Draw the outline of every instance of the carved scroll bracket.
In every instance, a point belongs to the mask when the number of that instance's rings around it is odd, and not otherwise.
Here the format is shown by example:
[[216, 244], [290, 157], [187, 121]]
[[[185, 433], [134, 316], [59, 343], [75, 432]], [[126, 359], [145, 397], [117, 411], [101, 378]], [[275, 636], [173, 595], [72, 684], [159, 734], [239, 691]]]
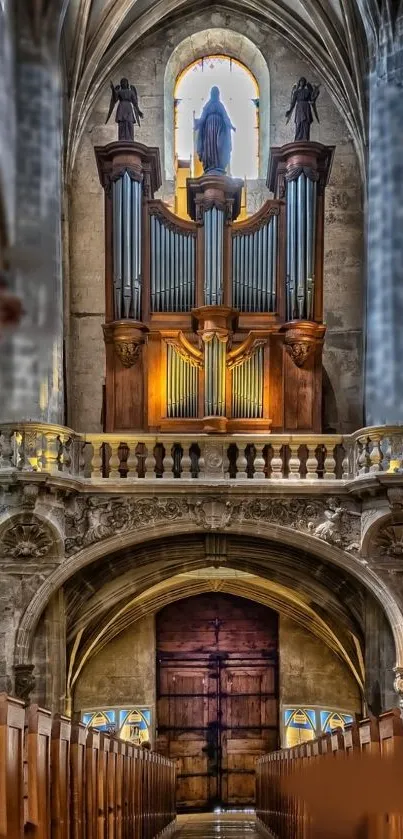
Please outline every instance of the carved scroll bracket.
[[140, 355], [142, 346], [145, 342], [145, 333], [149, 330], [140, 321], [128, 320], [116, 321], [103, 325], [104, 337], [105, 343], [113, 344], [116, 354], [124, 367], [129, 368], [135, 364]]
[[191, 343], [180, 330], [176, 331], [162, 332], [161, 334], [163, 339], [168, 345], [172, 346], [180, 357], [189, 364], [200, 369], [204, 367], [204, 356], [202, 351]]
[[251, 331], [243, 343], [233, 349], [228, 353], [227, 360], [227, 368], [232, 369], [241, 365], [252, 357], [261, 346], [266, 346], [270, 332], [261, 333], [261, 332]]

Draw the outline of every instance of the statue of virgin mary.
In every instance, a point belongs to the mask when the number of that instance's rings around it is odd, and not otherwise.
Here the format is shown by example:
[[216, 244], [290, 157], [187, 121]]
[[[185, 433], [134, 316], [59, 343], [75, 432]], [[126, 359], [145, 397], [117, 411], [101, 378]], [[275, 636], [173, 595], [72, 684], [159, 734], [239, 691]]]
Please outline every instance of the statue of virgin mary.
[[214, 172], [225, 173], [229, 164], [232, 149], [231, 132], [236, 130], [231, 121], [224, 106], [220, 100], [219, 88], [215, 86], [211, 89], [210, 98], [204, 107], [200, 118], [195, 120], [195, 128], [198, 132], [197, 145], [197, 153], [203, 165], [204, 172]]

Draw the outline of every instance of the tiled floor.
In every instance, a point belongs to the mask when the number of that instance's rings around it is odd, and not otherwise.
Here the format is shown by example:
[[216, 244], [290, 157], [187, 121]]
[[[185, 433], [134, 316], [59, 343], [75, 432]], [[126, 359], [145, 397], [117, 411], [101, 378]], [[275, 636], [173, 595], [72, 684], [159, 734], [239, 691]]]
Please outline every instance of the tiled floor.
[[253, 815], [229, 814], [218, 816], [214, 814], [182, 816], [178, 817], [178, 831], [174, 835], [174, 839], [256, 839], [259, 835], [256, 829]]

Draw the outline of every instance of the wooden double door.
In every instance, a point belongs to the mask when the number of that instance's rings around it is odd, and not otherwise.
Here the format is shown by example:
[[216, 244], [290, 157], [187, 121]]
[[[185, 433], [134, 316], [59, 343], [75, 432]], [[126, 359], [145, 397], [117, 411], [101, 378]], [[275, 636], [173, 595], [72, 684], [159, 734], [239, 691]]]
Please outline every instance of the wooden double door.
[[228, 595], [215, 593], [187, 599], [167, 607], [157, 615], [158, 695], [157, 724], [158, 750], [177, 761], [178, 778], [177, 803], [179, 811], [211, 809], [216, 806], [243, 807], [254, 804], [255, 788], [255, 761], [258, 756], [278, 747], [278, 619], [276, 613], [250, 601]]

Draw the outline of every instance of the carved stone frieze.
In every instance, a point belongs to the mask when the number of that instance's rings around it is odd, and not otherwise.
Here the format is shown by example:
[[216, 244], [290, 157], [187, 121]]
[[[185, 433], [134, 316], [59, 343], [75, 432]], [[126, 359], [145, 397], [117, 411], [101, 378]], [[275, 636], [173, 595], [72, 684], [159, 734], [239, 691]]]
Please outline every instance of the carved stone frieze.
[[53, 543], [52, 537], [48, 529], [38, 520], [33, 517], [16, 521], [11, 518], [9, 527], [6, 527], [1, 536], [0, 549], [0, 557], [16, 559], [43, 558], [47, 556], [51, 551]]
[[[266, 523], [289, 527], [320, 539], [341, 549], [351, 552], [358, 552], [360, 545], [360, 513], [351, 507], [343, 506], [338, 499], [312, 500], [300, 498], [271, 498], [239, 500], [216, 496], [160, 499], [156, 497], [134, 499], [122, 496], [107, 499], [103, 496], [91, 496], [84, 499], [77, 499], [66, 515], [66, 551], [68, 555], [114, 535], [151, 526], [160, 522], [187, 521], [206, 531], [221, 531], [235, 523]], [[215, 469], [222, 469], [221, 463], [216, 462]]]

